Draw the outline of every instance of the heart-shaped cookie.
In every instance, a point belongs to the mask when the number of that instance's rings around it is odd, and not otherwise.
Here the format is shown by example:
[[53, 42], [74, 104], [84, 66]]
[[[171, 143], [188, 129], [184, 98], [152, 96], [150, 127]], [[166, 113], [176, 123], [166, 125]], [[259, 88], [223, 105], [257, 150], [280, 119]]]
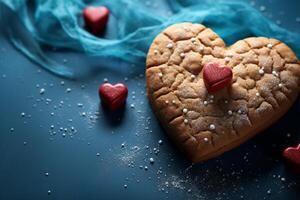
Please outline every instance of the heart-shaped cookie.
[[121, 83], [120, 83], [113, 85], [109, 83], [103, 83], [99, 88], [99, 97], [100, 97], [103, 104], [112, 111], [118, 110], [119, 109], [123, 107], [126, 101], [127, 96], [128, 94], [128, 90], [127, 86]]
[[[156, 115], [170, 137], [177, 145], [194, 163], [212, 158], [241, 144], [279, 119], [291, 106], [297, 97], [299, 91], [300, 73], [300, 63], [291, 49], [286, 45], [278, 40], [260, 37], [254, 37], [241, 40], [227, 48], [222, 39], [210, 29], [200, 24], [183, 23], [174, 25], [169, 27], [156, 37], [151, 46], [148, 53], [146, 74], [147, 78], [147, 91], [150, 102]], [[231, 67], [233, 76], [231, 84], [225, 88], [212, 94], [208, 93], [203, 78], [203, 67], [210, 62], [217, 63], [222, 66]]]
[[300, 145], [299, 143], [297, 147], [289, 147], [284, 150], [282, 154], [285, 159], [299, 171], [300, 171]]
[[93, 34], [96, 35], [103, 33], [109, 18], [109, 9], [103, 6], [95, 7], [89, 6], [83, 10], [83, 16], [86, 28]]
[[211, 62], [204, 65], [203, 70], [203, 79], [208, 92], [212, 93], [220, 90], [226, 87], [231, 83], [232, 77], [232, 69], [228, 67], [222, 66], [221, 66], [217, 63], [215, 63]]

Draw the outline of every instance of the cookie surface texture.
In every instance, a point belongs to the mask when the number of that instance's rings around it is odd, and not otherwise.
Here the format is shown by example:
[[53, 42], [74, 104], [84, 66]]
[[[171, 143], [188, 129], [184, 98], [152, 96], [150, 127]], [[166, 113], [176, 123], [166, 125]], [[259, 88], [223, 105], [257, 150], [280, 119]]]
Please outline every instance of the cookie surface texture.
[[[171, 139], [177, 146], [194, 163], [215, 157], [239, 145], [268, 127], [286, 113], [296, 99], [299, 91], [300, 75], [300, 63], [292, 50], [286, 45], [278, 40], [261, 37], [253, 37], [238, 41], [231, 46], [227, 47], [222, 39], [210, 29], [200, 24], [182, 23], [170, 26], [156, 37], [149, 50], [146, 64], [147, 92], [150, 103], [157, 117]], [[233, 75], [231, 85], [213, 94], [208, 93], [203, 80], [203, 66], [211, 61], [231, 68]]]

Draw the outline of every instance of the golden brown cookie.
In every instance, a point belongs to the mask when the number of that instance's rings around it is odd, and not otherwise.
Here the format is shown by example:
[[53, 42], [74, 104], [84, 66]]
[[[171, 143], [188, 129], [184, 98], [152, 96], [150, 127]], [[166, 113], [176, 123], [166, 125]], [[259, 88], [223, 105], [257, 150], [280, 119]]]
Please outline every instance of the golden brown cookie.
[[[156, 115], [170, 137], [177, 145], [193, 162], [197, 162], [215, 157], [241, 144], [279, 119], [291, 106], [297, 97], [299, 91], [300, 63], [292, 50], [286, 45], [278, 40], [260, 37], [243, 39], [237, 42], [228, 48], [222, 39], [210, 29], [200, 24], [180, 23], [169, 27], [156, 37], [149, 50], [146, 63], [147, 89], [148, 97]], [[213, 62], [232, 68], [233, 76], [231, 85], [213, 94], [208, 93], [203, 80], [202, 71], [203, 66], [209, 62]]]

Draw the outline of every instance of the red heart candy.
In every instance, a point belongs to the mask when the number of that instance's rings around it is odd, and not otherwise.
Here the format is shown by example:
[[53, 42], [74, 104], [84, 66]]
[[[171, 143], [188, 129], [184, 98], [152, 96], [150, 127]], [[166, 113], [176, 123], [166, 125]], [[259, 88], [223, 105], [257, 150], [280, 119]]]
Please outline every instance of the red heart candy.
[[299, 171], [300, 167], [300, 145], [299, 143], [297, 147], [289, 147], [284, 150], [282, 154], [285, 159], [291, 164], [295, 166]]
[[128, 93], [128, 89], [127, 86], [121, 83], [120, 83], [113, 85], [109, 83], [103, 83], [99, 88], [99, 95], [104, 105], [108, 107], [111, 111], [114, 111], [120, 108], [125, 104]]
[[212, 93], [220, 90], [226, 87], [231, 83], [232, 77], [232, 69], [228, 67], [222, 67], [217, 63], [210, 62], [212, 63], [205, 64], [203, 70], [203, 77], [205, 84], [206, 87], [209, 93]]
[[83, 15], [85, 23], [86, 28], [93, 34], [96, 35], [98, 35], [102, 33], [106, 25], [109, 18], [109, 9], [103, 6], [98, 6], [100, 7], [86, 7], [83, 11]]

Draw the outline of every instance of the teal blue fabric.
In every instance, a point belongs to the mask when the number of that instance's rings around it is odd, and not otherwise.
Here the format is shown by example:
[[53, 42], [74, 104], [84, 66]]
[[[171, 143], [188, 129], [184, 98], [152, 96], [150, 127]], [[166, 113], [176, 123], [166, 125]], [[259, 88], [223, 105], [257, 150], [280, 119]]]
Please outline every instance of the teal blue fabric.
[[[23, 0], [0, 0], [0, 8], [2, 29], [6, 31], [8, 36], [14, 45], [29, 58], [43, 67], [56, 74], [72, 78], [74, 74], [72, 67], [57, 62], [48, 56], [44, 51], [44, 46], [54, 47], [57, 49], [67, 49], [71, 51], [82, 52], [88, 55], [114, 59], [136, 64], [144, 64], [147, 51], [152, 41], [157, 34], [166, 27], [172, 24], [180, 22], [188, 22], [201, 23], [211, 28], [215, 31], [224, 39], [227, 44], [231, 44], [240, 39], [250, 36], [263, 36], [276, 38], [290, 45], [297, 54], [300, 55], [300, 35], [296, 33], [283, 29], [265, 17], [258, 11], [247, 4], [235, 1], [233, 2], [226, 0], [213, 1], [197, 0], [165, 0], [157, 1], [156, 5], [149, 6], [147, 1], [135, 0], [110, 0], [92, 1], [70, 0], [37, 0], [33, 1]], [[101, 38], [93, 36], [84, 29], [82, 23], [82, 9], [89, 5], [103, 5], [108, 7], [111, 11], [111, 16], [108, 28], [108, 33], [111, 21], [116, 19], [117, 32], [107, 36], [107, 38]], [[167, 8], [163, 12], [159, 9], [154, 8], [163, 5]], [[21, 30], [23, 34], [19, 34]]]

